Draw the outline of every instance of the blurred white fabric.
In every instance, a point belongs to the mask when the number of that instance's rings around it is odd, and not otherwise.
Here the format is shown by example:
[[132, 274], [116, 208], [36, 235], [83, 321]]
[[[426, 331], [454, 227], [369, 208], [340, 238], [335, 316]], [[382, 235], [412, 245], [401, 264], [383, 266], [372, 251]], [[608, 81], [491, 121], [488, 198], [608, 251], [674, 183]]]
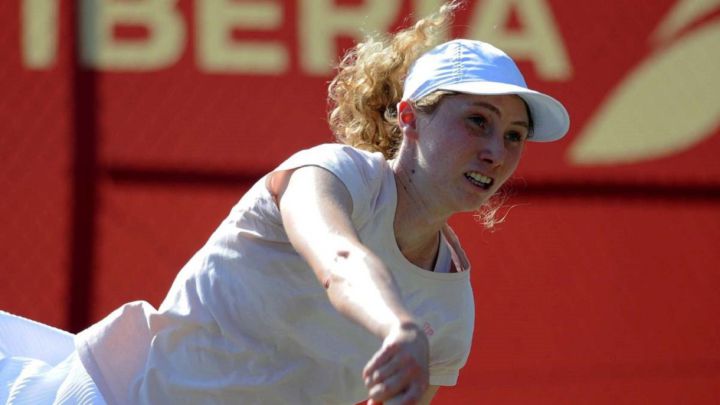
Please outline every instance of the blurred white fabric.
[[0, 310], [0, 404], [31, 404], [35, 405], [52, 404], [76, 404], [101, 405], [106, 403], [82, 365], [75, 350], [73, 334], [24, 318]]

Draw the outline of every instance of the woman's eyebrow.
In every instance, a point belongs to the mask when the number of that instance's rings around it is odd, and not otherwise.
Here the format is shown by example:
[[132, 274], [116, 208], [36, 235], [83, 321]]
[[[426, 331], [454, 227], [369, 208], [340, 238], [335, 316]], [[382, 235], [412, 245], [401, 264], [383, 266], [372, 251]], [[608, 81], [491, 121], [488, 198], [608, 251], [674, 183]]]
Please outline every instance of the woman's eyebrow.
[[476, 101], [472, 103], [473, 104], [471, 105], [484, 107], [490, 110], [496, 114], [500, 117], [502, 117], [502, 113], [501, 112], [497, 107], [492, 104], [482, 101]]
[[[502, 114], [500, 110], [494, 105], [493, 104], [482, 101], [476, 101], [472, 103], [472, 105], [486, 108], [498, 115], [498, 117], [502, 118]], [[528, 129], [530, 128], [529, 123], [526, 121], [522, 120], [520, 121], [516, 121], [512, 122], [512, 124], [519, 125], [524, 127]]]

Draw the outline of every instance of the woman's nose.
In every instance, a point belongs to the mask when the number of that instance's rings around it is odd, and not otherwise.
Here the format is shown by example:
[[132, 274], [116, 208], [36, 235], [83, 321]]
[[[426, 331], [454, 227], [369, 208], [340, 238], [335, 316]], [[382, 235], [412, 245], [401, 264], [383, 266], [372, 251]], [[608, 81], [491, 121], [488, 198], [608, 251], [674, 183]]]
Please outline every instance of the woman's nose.
[[504, 163], [505, 155], [505, 146], [502, 134], [497, 134], [493, 133], [483, 138], [483, 145], [479, 155], [480, 160], [494, 167], [499, 167]]

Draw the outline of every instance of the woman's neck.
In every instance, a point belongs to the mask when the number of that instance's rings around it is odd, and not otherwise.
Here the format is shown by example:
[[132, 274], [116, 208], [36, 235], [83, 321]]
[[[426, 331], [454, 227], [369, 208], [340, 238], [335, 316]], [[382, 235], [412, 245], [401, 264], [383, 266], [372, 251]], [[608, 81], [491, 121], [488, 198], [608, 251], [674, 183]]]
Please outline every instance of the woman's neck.
[[390, 162], [394, 173], [397, 192], [397, 205], [394, 220], [394, 231], [397, 244], [404, 256], [415, 265], [432, 271], [438, 250], [440, 241], [440, 232], [447, 221], [448, 217], [439, 215], [431, 207], [431, 191], [422, 190], [421, 181], [418, 177], [418, 172], [414, 167], [415, 159], [400, 160], [401, 157]]

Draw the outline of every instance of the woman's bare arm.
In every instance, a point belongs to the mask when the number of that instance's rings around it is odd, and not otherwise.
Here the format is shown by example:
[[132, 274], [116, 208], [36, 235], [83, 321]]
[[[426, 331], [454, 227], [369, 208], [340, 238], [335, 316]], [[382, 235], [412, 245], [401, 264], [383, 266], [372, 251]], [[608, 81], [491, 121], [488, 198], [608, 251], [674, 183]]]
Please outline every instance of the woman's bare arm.
[[383, 340], [381, 348], [369, 362], [363, 373], [371, 400], [379, 401], [400, 398], [402, 403], [416, 403], [427, 390], [429, 376], [428, 369], [429, 353], [427, 337], [402, 303], [400, 292], [391, 274], [382, 261], [361, 242], [351, 221], [352, 201], [350, 194], [342, 182], [330, 172], [319, 167], [307, 166], [296, 170], [273, 187], [278, 200], [284, 226], [291, 243], [301, 256], [307, 261], [321, 283], [326, 285], [329, 299], [334, 307], [342, 314], [358, 323]]
[[383, 340], [389, 333], [391, 328], [405, 322], [413, 322], [413, 318], [401, 304], [400, 293], [391, 275], [382, 262], [360, 242], [351, 220], [352, 202], [350, 195], [343, 183], [327, 170], [312, 165], [295, 170], [288, 178], [284, 185], [280, 183], [277, 195], [284, 226], [292, 245], [309, 264], [322, 284], [326, 284], [330, 300], [340, 312], [359, 323]]

